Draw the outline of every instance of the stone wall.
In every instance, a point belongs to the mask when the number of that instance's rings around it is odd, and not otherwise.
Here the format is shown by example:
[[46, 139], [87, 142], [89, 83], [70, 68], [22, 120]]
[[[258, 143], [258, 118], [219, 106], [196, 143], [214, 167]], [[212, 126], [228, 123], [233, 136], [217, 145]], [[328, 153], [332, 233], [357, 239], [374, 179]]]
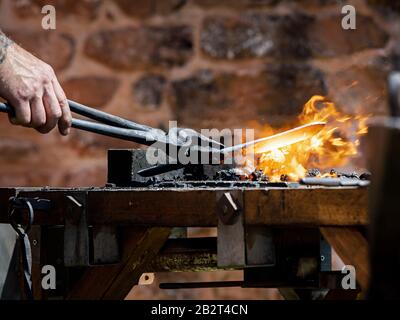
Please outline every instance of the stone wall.
[[[252, 120], [277, 126], [291, 122], [313, 94], [325, 94], [348, 113], [384, 113], [386, 109], [386, 78], [390, 65], [389, 53], [396, 42], [400, 41], [399, 6], [392, 1], [376, 0], [352, 0], [346, 1], [324, 0], [58, 0], [1, 0], [0, 5], [0, 27], [17, 42], [53, 66], [69, 98], [94, 107], [153, 126], [168, 128], [168, 120], [177, 119], [180, 125], [198, 128], [247, 127]], [[0, 186], [104, 186], [106, 174], [106, 149], [113, 147], [129, 147], [131, 144], [76, 131], [64, 139], [56, 132], [43, 136], [32, 130], [10, 126], [4, 115], [0, 116]], [[54, 4], [57, 9], [57, 28], [54, 32], [41, 29], [41, 7], [46, 4]], [[343, 30], [340, 23], [342, 6], [348, 3], [355, 5], [357, 12], [357, 31]], [[151, 297], [154, 293], [148, 291], [147, 296]]]
[[[197, 128], [212, 127], [245, 127], [252, 120], [277, 126], [288, 123], [296, 117], [305, 102], [314, 94], [327, 95], [343, 109], [352, 114], [363, 112], [381, 113], [385, 111], [385, 77], [390, 68], [388, 53], [399, 34], [398, 8], [389, 1], [357, 0], [345, 2], [356, 5], [357, 13], [357, 31], [342, 30], [340, 22], [342, 2], [333, 0], [146, 0], [12, 0], [2, 0], [0, 7], [0, 26], [18, 43], [52, 65], [55, 69], [70, 99], [154, 126], [167, 128], [169, 119], [177, 119], [180, 125]], [[127, 147], [129, 144], [76, 131], [64, 140], [56, 132], [44, 137], [31, 130], [11, 127], [2, 115], [0, 125], [0, 185], [102, 185], [105, 181], [105, 149], [112, 147]], [[41, 29], [41, 7], [46, 4], [55, 4], [57, 11], [57, 28], [54, 32]]]

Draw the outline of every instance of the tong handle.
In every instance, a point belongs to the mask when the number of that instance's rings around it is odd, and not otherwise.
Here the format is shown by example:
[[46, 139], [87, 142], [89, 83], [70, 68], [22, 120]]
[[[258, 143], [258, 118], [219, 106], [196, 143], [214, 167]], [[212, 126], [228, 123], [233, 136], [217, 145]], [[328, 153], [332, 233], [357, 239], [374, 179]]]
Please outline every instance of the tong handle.
[[14, 113], [14, 112], [13, 108], [9, 105], [4, 103], [0, 103], [0, 112], [5, 113], [9, 113], [7, 114], [13, 115]]
[[152, 128], [117, 116], [95, 109], [70, 100], [67, 100], [71, 111], [75, 113], [86, 117], [104, 124], [106, 124], [118, 127], [143, 131], [149, 131], [154, 129]]
[[[71, 126], [74, 128], [110, 137], [113, 137], [122, 140], [130, 141], [146, 145], [150, 145], [157, 141], [167, 143], [167, 138], [163, 135], [154, 133], [154, 132], [146, 130], [136, 130], [132, 128], [126, 128], [115, 126], [116, 122], [114, 122], [115, 118], [124, 119], [101, 112], [101, 113], [96, 110], [88, 110], [89, 108], [78, 104], [74, 104], [73, 108], [79, 112], [79, 114], [91, 112], [90, 117], [99, 117], [104, 120], [103, 115], [111, 116], [109, 123], [115, 124], [114, 125], [110, 125], [77, 119], [72, 119]], [[5, 103], [0, 103], [0, 112], [7, 113], [13, 116], [14, 112], [13, 107]], [[126, 124], [132, 127], [134, 125]], [[129, 122], [131, 121], [127, 120], [125, 121]]]
[[[99, 122], [105, 124], [121, 128], [131, 129], [143, 131], [149, 131], [153, 130], [153, 128], [140, 124], [134, 122], [111, 114], [92, 108], [70, 100], [67, 100], [71, 111], [77, 114], [84, 116], [88, 118]], [[8, 114], [14, 115], [14, 110], [9, 104], [5, 103], [0, 103], [0, 112], [8, 113]]]

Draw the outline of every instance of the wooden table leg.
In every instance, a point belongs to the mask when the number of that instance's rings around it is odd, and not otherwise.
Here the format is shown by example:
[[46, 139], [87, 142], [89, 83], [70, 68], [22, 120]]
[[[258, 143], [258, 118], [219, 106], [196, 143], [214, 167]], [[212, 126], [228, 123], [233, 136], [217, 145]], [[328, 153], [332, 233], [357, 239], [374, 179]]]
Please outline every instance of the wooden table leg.
[[140, 277], [145, 270], [148, 263], [152, 261], [168, 238], [170, 233], [170, 228], [127, 228], [123, 235], [123, 244], [122, 261], [118, 265], [89, 267], [80, 280], [75, 285], [67, 297], [67, 299], [87, 299], [91, 300], [102, 299], [119, 300], [124, 299], [133, 287], [137, 284]]
[[356, 279], [361, 288], [364, 292], [368, 289], [369, 277], [368, 243], [366, 239], [357, 228], [349, 227], [321, 227], [320, 229], [321, 233], [333, 248], [346, 265], [354, 265], [356, 272]]

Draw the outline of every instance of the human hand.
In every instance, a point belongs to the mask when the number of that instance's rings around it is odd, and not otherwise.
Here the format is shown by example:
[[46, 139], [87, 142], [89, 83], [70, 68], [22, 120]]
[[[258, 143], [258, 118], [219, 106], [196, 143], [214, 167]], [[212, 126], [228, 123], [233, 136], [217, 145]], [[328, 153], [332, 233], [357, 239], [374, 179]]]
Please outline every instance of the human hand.
[[15, 116], [9, 119], [11, 123], [34, 128], [41, 133], [47, 133], [58, 125], [59, 130], [62, 135], [68, 135], [71, 125], [71, 115], [66, 96], [58, 80], [52, 67], [45, 63], [11, 41], [0, 30], [0, 96], [6, 100], [12, 105], [15, 111]]

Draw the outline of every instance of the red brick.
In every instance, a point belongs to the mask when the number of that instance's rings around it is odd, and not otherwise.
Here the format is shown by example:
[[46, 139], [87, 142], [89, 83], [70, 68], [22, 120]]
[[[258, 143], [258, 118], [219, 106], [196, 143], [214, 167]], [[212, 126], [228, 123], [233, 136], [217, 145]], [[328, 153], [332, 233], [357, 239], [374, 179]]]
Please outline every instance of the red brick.
[[217, 0], [192, 0], [195, 5], [205, 8], [221, 7], [242, 9], [249, 8], [256, 8], [266, 6], [273, 6], [282, 3], [290, 4], [294, 3], [299, 4], [305, 6], [319, 6], [335, 4], [339, 2], [336, 0]]
[[288, 3], [294, 3], [299, 4], [305, 7], [318, 6], [337, 5], [341, 5], [341, 3], [337, 0], [282, 0]]
[[193, 3], [201, 7], [207, 8], [214, 7], [243, 8], [257, 6], [264, 6], [264, 5], [268, 6], [277, 4], [280, 0], [221, 0], [217, 1], [213, 0], [193, 0]]
[[167, 15], [174, 12], [178, 10], [184, 6], [187, 0], [134, 0], [136, 1], [128, 0], [112, 0], [115, 1], [124, 13], [136, 18], [146, 18], [155, 15]]
[[68, 98], [86, 105], [100, 108], [105, 106], [113, 97], [119, 86], [119, 81], [114, 78], [95, 76], [88, 76], [86, 77], [72, 78], [66, 81], [62, 84]]
[[30, 17], [40, 15], [42, 7], [46, 5], [51, 5], [55, 6], [57, 13], [60, 17], [71, 15], [92, 19], [97, 16], [97, 11], [104, 0], [78, 0], [80, 1], [72, 0], [24, 0], [22, 1], [18, 0], [13, 2], [14, 10], [17, 14], [22, 17]]
[[371, 6], [381, 8], [391, 9], [397, 11], [395, 12], [400, 12], [400, 4], [398, 1], [388, 0], [368, 0], [368, 2]]
[[332, 57], [350, 54], [367, 49], [385, 47], [388, 40], [388, 34], [377, 25], [372, 18], [357, 14], [357, 30], [344, 30], [341, 25], [342, 15], [321, 15], [317, 17], [311, 15], [298, 13], [282, 14], [256, 13], [228, 17], [219, 15], [205, 19], [201, 34], [201, 47], [204, 54], [212, 58], [221, 59], [239, 59], [273, 57], [279, 59], [284, 58], [301, 59], [313, 57]]
[[329, 15], [319, 17], [314, 27], [309, 29], [308, 37], [311, 50], [314, 57], [332, 57], [350, 54], [361, 51], [365, 49], [381, 48], [385, 47], [389, 37], [387, 33], [377, 25], [371, 17], [364, 16], [360, 14], [357, 14], [357, 30], [344, 30], [341, 25], [342, 15]]
[[19, 139], [12, 139], [3, 137], [0, 141], [0, 153], [3, 159], [5, 158], [12, 159], [24, 156], [24, 157], [37, 152], [38, 150], [38, 145], [31, 141]]
[[170, 27], [167, 26], [163, 27], [144, 27], [138, 28], [128, 27], [120, 29], [100, 31], [91, 35], [87, 40], [85, 46], [85, 52], [88, 56], [97, 61], [112, 68], [122, 70], [127, 70], [144, 69], [152, 67], [171, 67], [184, 65], [191, 57], [193, 52], [192, 35], [191, 28], [184, 26], [176, 26]]
[[252, 75], [237, 75], [229, 73], [215, 74], [209, 71], [202, 71], [189, 78], [174, 82], [172, 86], [170, 100], [177, 119], [181, 125], [198, 128], [226, 128], [242, 127], [251, 120], [257, 120], [262, 123], [269, 123], [280, 125], [294, 119], [301, 111], [305, 102], [314, 94], [326, 94], [324, 78], [320, 71], [304, 64], [268, 65], [260, 74]]
[[137, 81], [132, 87], [134, 98], [137, 102], [147, 109], [151, 109], [158, 108], [161, 104], [163, 100], [166, 84], [166, 80], [163, 76], [154, 74], [146, 74]]
[[92, 186], [104, 186], [106, 182], [107, 178], [107, 163], [106, 156], [103, 156], [99, 159], [89, 159], [82, 163], [77, 158], [77, 163], [73, 167], [65, 168], [64, 173], [61, 178], [64, 186], [74, 187], [79, 186], [87, 187]]
[[24, 31], [14, 31], [6, 32], [16, 43], [20, 44], [23, 48], [32, 53], [52, 66], [57, 71], [66, 69], [69, 65], [75, 53], [75, 42], [71, 36], [63, 33], [57, 33], [42, 31]]
[[223, 59], [260, 58], [269, 56], [282, 57], [292, 57], [301, 58], [308, 57], [310, 54], [307, 44], [307, 40], [306, 36], [308, 27], [313, 21], [311, 17], [303, 14], [289, 15], [253, 14], [246, 14], [235, 17], [214, 16], [206, 19], [203, 24], [203, 29], [201, 33], [201, 47], [203, 52], [210, 57], [214, 58]]

